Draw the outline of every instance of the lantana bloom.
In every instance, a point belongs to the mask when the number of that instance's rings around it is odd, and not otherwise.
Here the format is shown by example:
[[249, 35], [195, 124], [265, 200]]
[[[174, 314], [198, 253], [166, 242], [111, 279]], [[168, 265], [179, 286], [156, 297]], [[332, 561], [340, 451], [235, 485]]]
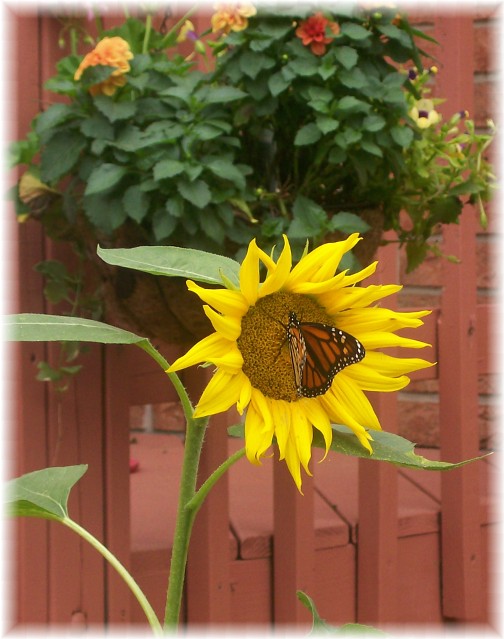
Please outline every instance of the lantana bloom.
[[[249, 461], [258, 465], [276, 437], [280, 459], [285, 459], [297, 487], [301, 490], [301, 466], [308, 474], [314, 427], [322, 433], [327, 453], [332, 441], [331, 423], [344, 424], [352, 430], [364, 448], [372, 453], [372, 436], [369, 431], [381, 429], [380, 423], [364, 391], [398, 391], [409, 383], [407, 373], [430, 366], [429, 362], [416, 358], [400, 358], [381, 352], [383, 348], [422, 348], [428, 344], [395, 334], [400, 328], [421, 326], [421, 318], [430, 311], [396, 312], [374, 303], [400, 290], [401, 286], [391, 285], [355, 286], [376, 270], [377, 262], [353, 274], [337, 272], [342, 256], [361, 240], [356, 232], [343, 241], [324, 244], [307, 254], [293, 267], [289, 240], [284, 236], [284, 247], [276, 262], [252, 241], [240, 268], [238, 288], [230, 283], [223, 289], [206, 289], [189, 280], [186, 286], [206, 303], [203, 308], [215, 331], [197, 343], [167, 370], [172, 372], [201, 363], [212, 363], [216, 368], [195, 409], [195, 418], [224, 412], [235, 404], [240, 414], [245, 413], [245, 449]], [[326, 392], [312, 397], [300, 395], [296, 382], [286, 330], [292, 313], [305, 323], [315, 323], [333, 327], [355, 337], [366, 351], [362, 360], [345, 367], [336, 374]], [[261, 270], [264, 266], [266, 272], [261, 282]]]
[[428, 99], [419, 99], [415, 104], [409, 113], [410, 117], [414, 120], [419, 128], [424, 129], [436, 124], [440, 121], [441, 115], [435, 110], [433, 101]]
[[241, 31], [248, 27], [248, 18], [256, 15], [257, 11], [255, 7], [250, 3], [246, 2], [237, 2], [235, 3], [218, 3], [214, 5], [215, 12], [211, 18], [212, 30], [214, 32], [221, 30], [225, 35], [231, 31]]
[[331, 31], [333, 35], [337, 35], [341, 29], [338, 24], [327, 19], [321, 12], [317, 13], [303, 21], [299, 25], [296, 30], [296, 36], [300, 38], [304, 46], [310, 46], [311, 51], [316, 55], [320, 56], [324, 54], [326, 50], [326, 45], [332, 41], [332, 37], [327, 36], [327, 28]]
[[117, 88], [123, 86], [126, 82], [125, 74], [130, 71], [129, 61], [134, 57], [130, 49], [129, 43], [119, 36], [114, 37], [106, 37], [101, 40], [92, 51], [85, 56], [74, 75], [74, 79], [78, 82], [86, 68], [94, 66], [103, 65], [115, 67], [115, 69], [107, 79], [91, 87], [89, 92], [93, 95], [104, 94], [110, 96], [114, 94]]

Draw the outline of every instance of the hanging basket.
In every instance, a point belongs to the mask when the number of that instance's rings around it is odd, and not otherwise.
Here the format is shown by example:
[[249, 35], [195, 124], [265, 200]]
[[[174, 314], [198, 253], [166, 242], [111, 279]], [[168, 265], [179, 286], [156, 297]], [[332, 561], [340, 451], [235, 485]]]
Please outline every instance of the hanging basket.
[[142, 272], [110, 266], [102, 262], [99, 266], [103, 284], [106, 320], [145, 337], [157, 339], [169, 344], [192, 345], [212, 332], [212, 327], [202, 308], [201, 300], [187, 289], [185, 279], [180, 278], [156, 276]]

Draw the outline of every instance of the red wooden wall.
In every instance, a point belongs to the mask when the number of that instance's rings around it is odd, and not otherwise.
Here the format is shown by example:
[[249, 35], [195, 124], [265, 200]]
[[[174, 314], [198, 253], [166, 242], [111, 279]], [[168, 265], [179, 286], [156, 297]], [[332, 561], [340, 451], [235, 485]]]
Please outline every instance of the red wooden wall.
[[[127, 566], [130, 562], [129, 445], [129, 421], [127, 397], [131, 405], [154, 402], [166, 397], [165, 380], [145, 382], [138, 369], [143, 353], [132, 355], [128, 348], [94, 346], [86, 357], [85, 366], [67, 393], [62, 395], [35, 380], [37, 360], [54, 357], [54, 347], [43, 344], [23, 344], [16, 348], [18, 409], [15, 419], [17, 474], [48, 466], [89, 462], [91, 467], [72, 498], [71, 514], [112, 549]], [[494, 366], [486, 356], [490, 307], [477, 303], [475, 214], [468, 208], [460, 224], [444, 234], [445, 250], [464, 257], [458, 266], [443, 261], [441, 305], [425, 328], [433, 338], [438, 367], [417, 373], [416, 380], [439, 379], [441, 458], [452, 461], [475, 456], [479, 450], [477, 374]], [[18, 523], [17, 619], [22, 623], [118, 623], [130, 620], [129, 596], [116, 576], [110, 573], [99, 558], [68, 531], [48, 522], [23, 520]], [[391, 466], [362, 460], [359, 464], [357, 587], [358, 620], [393, 623], [399, 616], [399, 565], [397, 470]], [[441, 477], [443, 617], [461, 621], [483, 620], [483, 563], [477, 465], [471, 465]], [[310, 592], [316, 579], [314, 548], [314, 484], [304, 482], [304, 497], [299, 496], [283, 464], [274, 464], [274, 551], [271, 593], [274, 623], [307, 621], [307, 612], [288, 594], [299, 587]], [[230, 479], [221, 480], [198, 517], [189, 560], [186, 614], [190, 623], [219, 623], [230, 619], [229, 507]], [[58, 28], [54, 20], [32, 14], [12, 15], [17, 32], [17, 70], [18, 138], [27, 130], [30, 119], [49, 98], [40, 86], [50, 76], [60, 52], [55, 48]], [[452, 14], [435, 19], [435, 34], [443, 46], [443, 71], [438, 92], [447, 96], [446, 113], [469, 107], [473, 99], [474, 36], [472, 16]], [[47, 312], [40, 276], [33, 271], [33, 264], [46, 258], [66, 256], [64, 249], [47, 241], [35, 223], [12, 228], [17, 286], [17, 310], [24, 312]], [[227, 455], [226, 416], [209, 431], [201, 470], [205, 476]], [[397, 282], [401, 274], [399, 255], [392, 246], [380, 251], [380, 267], [375, 281]], [[399, 429], [397, 398], [389, 394], [374, 401], [388, 431]], [[187, 382], [197, 398], [203, 379], [187, 377]], [[172, 360], [177, 352], [168, 348], [167, 357]]]

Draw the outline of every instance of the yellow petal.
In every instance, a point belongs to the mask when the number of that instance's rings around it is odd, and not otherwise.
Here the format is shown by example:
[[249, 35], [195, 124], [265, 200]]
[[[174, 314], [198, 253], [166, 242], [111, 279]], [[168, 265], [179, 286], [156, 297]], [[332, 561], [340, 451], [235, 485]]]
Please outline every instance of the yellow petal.
[[360, 364], [366, 364], [377, 372], [392, 376], [398, 376], [418, 370], [434, 366], [435, 364], [419, 358], [408, 358], [396, 357], [377, 351], [369, 351], [366, 355], [364, 361]]
[[374, 349], [392, 347], [421, 348], [430, 346], [429, 344], [416, 340], [397, 335], [393, 333], [381, 331], [374, 331], [376, 332], [360, 333], [358, 338], [366, 349]]
[[238, 291], [232, 291], [225, 289], [205, 289], [188, 279], [187, 284], [187, 288], [198, 295], [200, 299], [208, 304], [222, 314], [241, 318], [247, 311], [249, 306], [243, 295]]
[[243, 381], [240, 393], [240, 396], [237, 402], [237, 409], [241, 416], [246, 408], [250, 402], [253, 390], [252, 385], [248, 377], [243, 373], [238, 373], [243, 376]]
[[247, 457], [251, 463], [260, 464], [260, 459], [271, 445], [274, 433], [274, 428], [272, 419], [266, 399], [258, 389], [253, 389], [250, 403], [247, 412], [245, 422], [245, 445]]
[[291, 403], [292, 416], [291, 437], [295, 442], [298, 459], [307, 474], [312, 475], [308, 465], [311, 458], [311, 451], [313, 436], [313, 430], [311, 422], [300, 407], [298, 402]]
[[214, 357], [218, 358], [227, 353], [233, 348], [233, 343], [223, 339], [218, 333], [214, 333], [201, 340], [196, 344], [185, 354], [172, 363], [167, 372], [174, 372], [202, 362], [212, 362]]
[[365, 429], [353, 416], [352, 412], [349, 412], [348, 408], [344, 403], [340, 403], [337, 397], [330, 391], [321, 397], [321, 402], [331, 416], [333, 422], [345, 425], [352, 430], [359, 440], [360, 443], [372, 454], [372, 448], [368, 441], [373, 439]]
[[291, 419], [290, 404], [283, 400], [272, 400], [268, 403], [270, 404], [271, 412], [277, 443], [279, 450], [279, 458], [280, 460], [284, 459], [291, 426]]
[[241, 375], [232, 374], [222, 370], [218, 370], [212, 377], [204, 390], [196, 407], [194, 413], [194, 417], [198, 418], [207, 416], [226, 411], [234, 404], [238, 401], [243, 381]]
[[239, 319], [234, 317], [225, 316], [217, 312], [207, 305], [203, 305], [204, 312], [211, 322], [213, 327], [223, 338], [234, 342], [241, 334], [241, 323]]
[[340, 289], [337, 294], [331, 293], [322, 294], [319, 301], [325, 307], [329, 314], [335, 314], [346, 309], [366, 307], [378, 300], [393, 294], [401, 290], [402, 286], [398, 285], [370, 285], [366, 287], [353, 287]]
[[292, 265], [292, 257], [290, 245], [286, 236], [284, 234], [284, 247], [277, 262], [275, 269], [270, 271], [260, 288], [259, 297], [261, 298], [278, 291], [283, 287], [289, 276]]
[[352, 414], [355, 419], [362, 427], [377, 430], [382, 430], [377, 416], [369, 400], [361, 389], [358, 383], [349, 377], [342, 374], [337, 374], [328, 395], [333, 394], [339, 406], [344, 407]]
[[254, 238], [250, 243], [245, 257], [240, 268], [240, 290], [250, 306], [256, 305], [259, 287], [259, 264], [258, 249]]
[[301, 259], [300, 261], [292, 270], [286, 285], [286, 290], [294, 290], [297, 285], [307, 281], [316, 282], [323, 281], [334, 275], [343, 255], [354, 247], [361, 238], [355, 232], [344, 241], [324, 244], [318, 247]]
[[325, 446], [325, 453], [323, 459], [327, 456], [332, 442], [332, 430], [328, 414], [323, 410], [319, 400], [303, 398], [298, 403], [306, 416], [311, 422], [315, 428], [321, 432], [324, 438]]
[[363, 390], [368, 391], [391, 392], [400, 390], [407, 386], [410, 380], [405, 375], [390, 377], [383, 374], [375, 370], [370, 366], [366, 366], [363, 361], [358, 364], [350, 366], [345, 369], [343, 375], [352, 380]]
[[359, 309], [348, 309], [340, 312], [335, 319], [338, 327], [347, 332], [357, 337], [361, 332], [382, 331], [395, 331], [405, 328], [415, 328], [424, 324], [420, 318], [428, 314], [430, 311], [414, 312], [401, 312], [379, 307], [368, 307]]

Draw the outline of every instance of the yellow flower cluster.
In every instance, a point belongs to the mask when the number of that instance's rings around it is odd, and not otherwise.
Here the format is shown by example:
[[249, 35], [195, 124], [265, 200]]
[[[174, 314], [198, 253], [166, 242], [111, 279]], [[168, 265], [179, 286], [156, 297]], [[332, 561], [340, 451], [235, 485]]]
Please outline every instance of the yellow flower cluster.
[[93, 50], [85, 56], [78, 68], [74, 76], [75, 81], [80, 79], [83, 73], [87, 68], [100, 65], [115, 67], [115, 69], [107, 79], [97, 84], [93, 85], [89, 90], [92, 95], [104, 94], [110, 96], [114, 94], [117, 88], [123, 86], [126, 82], [125, 74], [130, 71], [129, 60], [133, 59], [133, 54], [128, 43], [122, 37], [104, 37], [96, 46]]
[[232, 31], [241, 31], [248, 27], [248, 18], [257, 14], [256, 8], [251, 3], [245, 2], [238, 2], [236, 3], [217, 3], [214, 7], [216, 11], [211, 19], [212, 31], [215, 32], [220, 30], [226, 34]]

